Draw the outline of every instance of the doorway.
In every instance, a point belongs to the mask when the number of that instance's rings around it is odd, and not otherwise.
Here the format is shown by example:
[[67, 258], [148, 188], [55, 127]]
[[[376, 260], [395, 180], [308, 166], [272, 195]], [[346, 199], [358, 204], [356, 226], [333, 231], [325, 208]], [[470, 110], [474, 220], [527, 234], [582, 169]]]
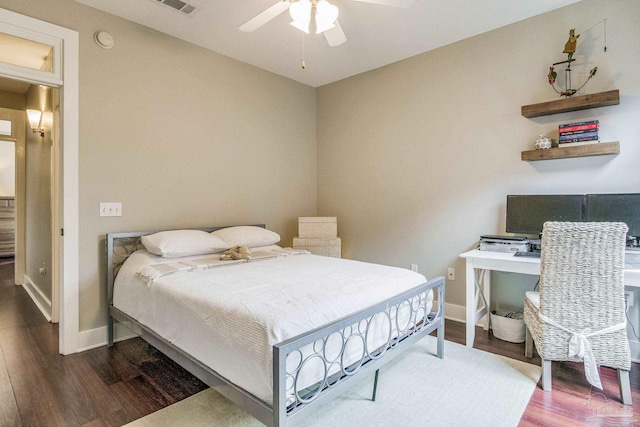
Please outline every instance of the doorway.
[[[0, 262], [14, 259], [14, 284], [21, 285], [48, 321], [58, 324], [59, 314], [57, 297], [59, 282], [55, 280], [52, 245], [54, 225], [52, 217], [53, 207], [53, 156], [57, 142], [56, 127], [53, 112], [59, 104], [58, 89], [27, 84], [0, 77]], [[26, 130], [25, 109], [28, 113], [39, 112], [42, 117], [38, 120], [39, 131]], [[2, 108], [11, 105], [20, 109]]]
[[79, 47], [78, 33], [74, 31], [9, 11], [0, 8], [0, 36], [16, 37], [26, 41], [51, 46], [50, 65], [47, 69], [40, 69], [22, 64], [15, 64], [5, 58], [0, 58], [0, 76], [33, 84], [60, 88], [59, 128], [60, 146], [53, 145], [55, 152], [52, 156], [55, 172], [52, 181], [53, 195], [52, 212], [54, 224], [52, 235], [53, 260], [51, 264], [53, 277], [60, 283], [59, 292], [52, 293], [52, 303], [56, 297], [59, 302], [59, 353], [64, 354], [76, 353], [78, 349], [79, 327], [78, 250], [78, 69]]

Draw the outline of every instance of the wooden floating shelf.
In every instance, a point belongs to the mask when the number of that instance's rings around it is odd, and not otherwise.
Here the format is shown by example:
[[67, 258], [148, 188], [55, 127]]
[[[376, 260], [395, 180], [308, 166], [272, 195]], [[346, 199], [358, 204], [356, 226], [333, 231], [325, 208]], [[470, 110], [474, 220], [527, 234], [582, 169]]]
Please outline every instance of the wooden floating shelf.
[[607, 155], [618, 155], [620, 151], [618, 140], [614, 142], [599, 143], [577, 146], [535, 150], [523, 151], [521, 154], [521, 161], [532, 161], [569, 158], [594, 156]]
[[531, 118], [573, 111], [620, 104], [619, 95], [619, 89], [609, 91], [574, 97], [534, 104], [521, 106], [521, 115], [527, 118]]

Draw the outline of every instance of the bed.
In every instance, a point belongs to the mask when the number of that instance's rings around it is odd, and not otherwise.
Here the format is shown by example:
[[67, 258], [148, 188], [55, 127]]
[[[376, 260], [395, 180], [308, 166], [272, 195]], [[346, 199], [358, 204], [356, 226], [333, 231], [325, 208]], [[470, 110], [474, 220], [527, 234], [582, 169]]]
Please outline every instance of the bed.
[[[149, 253], [141, 243], [142, 236], [152, 236], [155, 232], [108, 233], [106, 241], [109, 346], [113, 345], [114, 320], [118, 321], [267, 426], [295, 425], [316, 408], [331, 400], [366, 376], [375, 374], [373, 401], [376, 393], [379, 369], [413, 343], [437, 330], [437, 357], [444, 356], [444, 281], [442, 277], [427, 281], [423, 276], [404, 269], [313, 255], [299, 251], [287, 251], [273, 245], [254, 252], [265, 255], [250, 260], [237, 260], [226, 265], [209, 264], [204, 268], [175, 272], [147, 280], [140, 272], [163, 270], [171, 261]], [[180, 259], [186, 264], [206, 258], [187, 256]], [[198, 229], [207, 232], [231, 229], [224, 227]]]

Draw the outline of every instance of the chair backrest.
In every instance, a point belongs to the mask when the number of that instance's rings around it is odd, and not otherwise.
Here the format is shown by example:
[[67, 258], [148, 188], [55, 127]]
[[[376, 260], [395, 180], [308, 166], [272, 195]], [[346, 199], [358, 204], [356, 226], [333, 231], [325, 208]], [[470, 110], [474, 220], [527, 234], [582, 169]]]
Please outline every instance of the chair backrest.
[[540, 312], [566, 327], [590, 328], [596, 330], [625, 321], [624, 286], [623, 282], [624, 268], [624, 255], [627, 227], [625, 223], [613, 222], [546, 222], [543, 227], [541, 257], [540, 294]]

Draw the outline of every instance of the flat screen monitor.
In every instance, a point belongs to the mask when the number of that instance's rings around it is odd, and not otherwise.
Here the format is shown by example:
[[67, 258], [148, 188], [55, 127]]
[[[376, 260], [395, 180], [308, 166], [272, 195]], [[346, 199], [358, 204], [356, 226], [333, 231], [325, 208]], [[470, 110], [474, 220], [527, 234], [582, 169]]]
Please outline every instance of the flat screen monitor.
[[578, 222], [583, 221], [586, 197], [583, 195], [507, 195], [506, 231], [512, 233], [534, 235], [542, 233], [543, 225], [545, 221], [565, 221]]
[[628, 236], [640, 237], [640, 194], [636, 193], [632, 194], [587, 194], [587, 203], [586, 220], [591, 221], [622, 222], [626, 223], [629, 228]]

